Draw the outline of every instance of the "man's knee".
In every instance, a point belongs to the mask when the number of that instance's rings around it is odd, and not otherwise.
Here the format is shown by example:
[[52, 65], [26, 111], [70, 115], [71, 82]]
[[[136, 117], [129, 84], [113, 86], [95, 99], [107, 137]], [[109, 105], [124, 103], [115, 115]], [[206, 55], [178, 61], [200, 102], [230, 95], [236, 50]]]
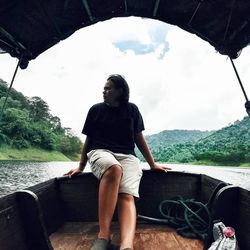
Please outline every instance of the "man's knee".
[[122, 170], [120, 165], [114, 165], [110, 167], [104, 174], [102, 178], [109, 179], [109, 181], [117, 181], [119, 178], [119, 181], [122, 175]]
[[134, 202], [134, 196], [130, 194], [124, 193], [120, 193], [118, 197], [119, 202]]

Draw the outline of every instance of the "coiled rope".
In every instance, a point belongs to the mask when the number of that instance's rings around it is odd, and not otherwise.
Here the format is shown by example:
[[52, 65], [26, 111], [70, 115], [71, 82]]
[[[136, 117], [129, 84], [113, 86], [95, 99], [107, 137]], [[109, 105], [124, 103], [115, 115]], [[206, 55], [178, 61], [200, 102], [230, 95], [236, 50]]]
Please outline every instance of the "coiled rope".
[[173, 197], [172, 199], [164, 200], [159, 204], [159, 211], [163, 218], [154, 218], [141, 215], [138, 215], [138, 218], [155, 223], [167, 224], [167, 225], [176, 229], [177, 233], [185, 237], [192, 238], [199, 238], [203, 240], [207, 238], [212, 227], [212, 218], [211, 211], [214, 199], [217, 193], [220, 189], [226, 185], [223, 181], [217, 185], [212, 194], [207, 204], [205, 204], [194, 199], [185, 199], [180, 196]]
[[164, 218], [168, 220], [168, 225], [175, 228], [178, 233], [183, 236], [190, 238], [199, 238], [203, 239], [207, 236], [208, 230], [211, 224], [212, 219], [211, 218], [210, 212], [206, 205], [193, 199], [185, 199], [179, 196], [173, 198], [170, 200], [165, 200], [161, 202], [159, 206], [159, 210], [161, 214]]

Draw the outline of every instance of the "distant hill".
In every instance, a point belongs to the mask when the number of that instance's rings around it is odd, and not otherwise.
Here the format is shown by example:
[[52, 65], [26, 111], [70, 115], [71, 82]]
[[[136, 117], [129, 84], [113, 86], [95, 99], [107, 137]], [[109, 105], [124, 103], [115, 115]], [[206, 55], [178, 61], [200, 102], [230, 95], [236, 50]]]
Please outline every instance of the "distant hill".
[[216, 131], [207, 137], [201, 140], [194, 145], [195, 147], [193, 154], [196, 160], [211, 160], [220, 163], [238, 165], [245, 162], [248, 163], [250, 162], [250, 117], [246, 117], [241, 121], [237, 121], [233, 124], [229, 126]]
[[232, 150], [232, 151], [241, 149], [244, 150], [249, 150], [250, 152], [250, 119], [249, 117], [245, 117], [242, 121], [237, 121], [233, 124], [221, 129], [216, 131], [208, 136], [204, 138], [196, 144], [198, 145], [201, 151], [207, 150], [211, 151], [215, 150], [219, 151]]
[[214, 132], [210, 131], [190, 130], [165, 130], [157, 134], [151, 135], [146, 136], [146, 139], [149, 146], [151, 148], [159, 147], [169, 145], [167, 146], [182, 143], [188, 143], [197, 141], [210, 135]]
[[[166, 130], [154, 135], [146, 136], [146, 139], [156, 161], [182, 163], [192, 163], [196, 162], [208, 164], [225, 165], [238, 165], [246, 163], [248, 165], [250, 162], [250, 117], [246, 117], [241, 121], [237, 121], [226, 127], [216, 131], [183, 130]], [[141, 159], [143, 159], [137, 149], [137, 153]]]

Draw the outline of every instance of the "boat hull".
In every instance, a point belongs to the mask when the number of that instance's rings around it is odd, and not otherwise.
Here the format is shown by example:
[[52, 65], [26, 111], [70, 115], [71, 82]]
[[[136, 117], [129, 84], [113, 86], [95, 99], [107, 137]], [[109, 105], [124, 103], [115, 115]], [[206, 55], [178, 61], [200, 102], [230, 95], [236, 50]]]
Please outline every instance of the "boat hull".
[[[49, 236], [54, 233], [67, 222], [96, 222], [98, 219], [98, 180], [90, 173], [85, 173], [78, 176], [71, 178], [66, 177], [56, 178], [1, 198], [0, 203], [0, 245], [2, 250], [17, 249], [21, 250], [24, 249], [53, 249]], [[162, 218], [159, 209], [160, 202], [178, 196], [193, 199], [207, 204], [215, 189], [221, 181], [202, 174], [194, 174], [178, 172], [172, 172], [164, 173], [152, 171], [144, 171], [140, 187], [140, 198], [136, 203], [138, 214], [156, 218]], [[217, 191], [212, 203], [211, 210], [212, 220], [221, 220], [225, 225], [234, 227], [241, 249], [250, 249], [250, 241], [248, 237], [249, 231], [249, 210], [250, 192], [241, 188], [224, 183]], [[212, 239], [208, 237], [205, 243], [205, 249], [211, 243]], [[114, 222], [117, 218], [115, 213]]]

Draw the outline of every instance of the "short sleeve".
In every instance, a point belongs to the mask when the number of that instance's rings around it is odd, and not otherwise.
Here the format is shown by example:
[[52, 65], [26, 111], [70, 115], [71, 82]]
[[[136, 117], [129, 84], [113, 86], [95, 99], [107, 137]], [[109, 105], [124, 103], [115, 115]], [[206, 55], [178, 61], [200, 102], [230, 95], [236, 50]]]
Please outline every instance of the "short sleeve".
[[94, 118], [94, 109], [95, 108], [91, 107], [88, 112], [84, 125], [82, 131], [82, 133], [88, 136], [92, 136], [91, 135], [93, 132], [93, 128], [94, 122], [93, 124]]
[[144, 124], [142, 116], [138, 108], [135, 104], [133, 104], [134, 114], [134, 129], [135, 133], [139, 133], [145, 129], [144, 126]]

